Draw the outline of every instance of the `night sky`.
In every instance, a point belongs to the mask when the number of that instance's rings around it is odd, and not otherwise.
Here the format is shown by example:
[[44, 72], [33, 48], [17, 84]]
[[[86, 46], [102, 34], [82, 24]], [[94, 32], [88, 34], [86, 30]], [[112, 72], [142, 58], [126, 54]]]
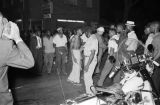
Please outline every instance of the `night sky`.
[[[160, 3], [158, 1], [160, 0], [138, 0], [138, 2], [134, 5], [132, 6], [127, 19], [128, 20], [134, 21], [136, 25], [135, 29], [138, 36], [141, 39], [144, 34], [144, 29], [145, 25], [149, 23], [149, 22], [156, 21], [160, 21]], [[119, 23], [123, 23], [125, 22], [123, 17], [124, 9], [124, 1], [126, 0], [100, 0], [100, 21], [103, 23], [107, 22], [115, 24]], [[131, 1], [135, 1], [137, 0], [133, 0]]]
[[[146, 23], [150, 21], [160, 20], [160, 6], [158, 2], [158, 0], [138, 0], [138, 2], [134, 5], [133, 6], [130, 11], [129, 14], [128, 20], [132, 20], [138, 23]], [[111, 22], [115, 23], [116, 22], [122, 22], [123, 20], [124, 4], [124, 0], [100, 0], [100, 18], [108, 21]], [[134, 1], [136, 0], [132, 0]]]
[[[135, 21], [136, 25], [136, 29], [137, 28], [139, 33], [142, 34], [144, 26], [149, 22], [154, 21], [160, 20], [160, 4], [157, 2], [160, 0], [138, 0], [138, 2], [134, 5], [132, 6], [128, 16], [127, 20], [130, 20]], [[124, 22], [124, 20], [123, 16], [125, 4], [124, 1], [126, 0], [99, 0], [100, 2], [100, 22], [103, 23], [112, 23], [116, 24], [122, 22]], [[8, 5], [7, 9], [3, 10], [5, 9], [2, 10], [2, 4], [0, 0], [0, 11], [4, 11], [3, 12], [10, 20], [14, 20], [20, 18], [21, 16], [21, 12], [22, 12], [20, 8], [23, 8], [18, 6], [22, 6], [22, 4], [17, 2], [17, 5], [13, 7], [14, 6]], [[135, 0], [129, 0], [132, 1], [137, 1]], [[11, 0], [7, 0], [5, 1], [9, 1]]]

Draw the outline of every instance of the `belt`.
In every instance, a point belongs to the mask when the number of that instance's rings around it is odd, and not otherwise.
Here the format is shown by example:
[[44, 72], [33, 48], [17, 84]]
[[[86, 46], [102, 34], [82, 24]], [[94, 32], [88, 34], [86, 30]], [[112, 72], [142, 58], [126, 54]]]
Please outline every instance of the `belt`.
[[89, 56], [83, 55], [85, 56], [83, 57], [91, 57]]

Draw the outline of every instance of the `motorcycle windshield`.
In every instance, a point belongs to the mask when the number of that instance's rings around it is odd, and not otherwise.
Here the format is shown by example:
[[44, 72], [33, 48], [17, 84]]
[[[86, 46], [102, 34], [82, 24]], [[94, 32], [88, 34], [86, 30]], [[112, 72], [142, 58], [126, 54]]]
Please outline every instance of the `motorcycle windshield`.
[[139, 61], [144, 54], [144, 51], [148, 50], [144, 47], [144, 44], [140, 41], [135, 39], [131, 39], [127, 38], [128, 39], [124, 39], [119, 45], [117, 53], [117, 62], [118, 60], [117, 64], [119, 65], [132, 66], [139, 63]]

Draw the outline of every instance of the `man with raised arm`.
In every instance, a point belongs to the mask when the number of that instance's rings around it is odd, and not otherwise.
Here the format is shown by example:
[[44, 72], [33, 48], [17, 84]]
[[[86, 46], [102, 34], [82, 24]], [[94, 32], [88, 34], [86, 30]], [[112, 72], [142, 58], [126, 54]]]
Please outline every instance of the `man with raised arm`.
[[[29, 49], [23, 41], [20, 36], [19, 30], [18, 26], [14, 23], [10, 21], [11, 22], [5, 21], [2, 20], [6, 20], [0, 12], [0, 105], [13, 105], [13, 100], [12, 95], [10, 90], [9, 92], [8, 85], [8, 79], [7, 74], [8, 66], [9, 66], [26, 69], [30, 68], [34, 66], [34, 60], [30, 50]], [[15, 42], [16, 44], [13, 43]]]

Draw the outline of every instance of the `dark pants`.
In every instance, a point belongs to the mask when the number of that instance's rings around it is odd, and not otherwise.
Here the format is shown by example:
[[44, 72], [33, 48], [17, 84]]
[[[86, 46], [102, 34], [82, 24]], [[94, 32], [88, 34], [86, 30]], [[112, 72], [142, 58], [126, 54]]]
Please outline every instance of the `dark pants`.
[[66, 73], [66, 64], [65, 66], [66, 63], [67, 51], [65, 47], [57, 47], [56, 50], [56, 63], [58, 71], [58, 73], [62, 71], [65, 75]]
[[157, 92], [158, 95], [160, 95], [160, 67], [156, 67], [152, 76], [153, 83], [154, 85], [156, 90], [154, 91]]

